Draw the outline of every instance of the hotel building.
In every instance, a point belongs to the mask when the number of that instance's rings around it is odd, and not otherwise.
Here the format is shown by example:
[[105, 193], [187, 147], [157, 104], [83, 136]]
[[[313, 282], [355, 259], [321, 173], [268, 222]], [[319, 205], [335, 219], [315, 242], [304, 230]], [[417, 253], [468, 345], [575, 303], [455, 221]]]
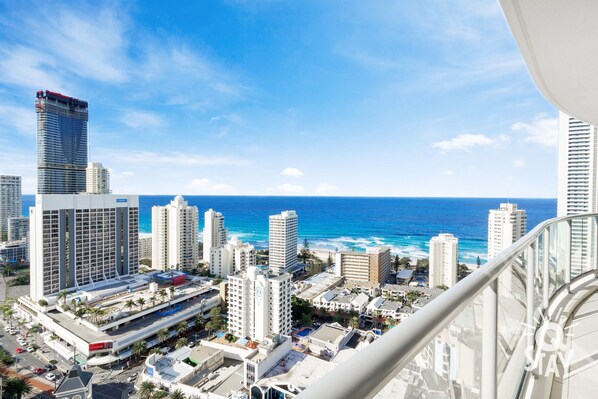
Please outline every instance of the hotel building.
[[28, 239], [29, 235], [29, 218], [22, 216], [15, 217], [10, 217], [8, 220], [8, 241], [14, 241], [24, 239]]
[[432, 238], [429, 243], [429, 287], [434, 288], [441, 286], [451, 287], [456, 283], [457, 269], [458, 245], [458, 239], [451, 234], [442, 234]]
[[489, 211], [488, 226], [488, 259], [491, 259], [525, 235], [527, 218], [525, 210], [518, 209], [517, 204], [505, 203], [501, 203], [499, 209], [494, 209]]
[[4, 241], [8, 239], [8, 219], [11, 217], [17, 217], [21, 216], [22, 209], [21, 176], [16, 176], [0, 175], [0, 241]]
[[35, 207], [30, 208], [31, 229], [30, 233], [31, 265], [31, 299], [36, 301], [58, 293], [63, 290], [75, 290], [81, 286], [137, 273], [138, 267], [138, 196], [104, 195], [37, 195]]
[[210, 209], [204, 213], [203, 247], [203, 259], [206, 263], [210, 261], [211, 253], [211, 248], [218, 248], [226, 244], [228, 231], [224, 226], [224, 217], [221, 212], [216, 212], [212, 209]]
[[267, 269], [258, 267], [249, 267], [246, 272], [239, 275], [229, 276], [228, 295], [228, 324], [229, 332], [237, 337], [244, 338], [248, 337], [255, 340], [264, 341], [268, 336], [278, 334], [289, 335], [291, 331], [291, 275], [287, 273], [276, 275], [269, 274]]
[[165, 206], [153, 206], [152, 211], [152, 267], [156, 269], [176, 269], [180, 270], [191, 269], [197, 267], [198, 208], [194, 206], [189, 206], [182, 196], [176, 196], [170, 204]]
[[385, 246], [369, 248], [364, 252], [352, 252], [348, 251], [335, 253], [335, 274], [340, 277], [344, 277], [348, 280], [372, 283], [385, 283], [390, 276], [391, 264], [391, 260], [390, 247]]
[[210, 273], [225, 278], [230, 275], [233, 275], [248, 270], [249, 267], [256, 266], [256, 255], [254, 246], [248, 243], [244, 243], [234, 235], [227, 244], [218, 248], [211, 248], [210, 265]]
[[298, 217], [294, 210], [288, 210], [276, 215], [269, 216], [269, 267], [273, 274], [277, 274], [285, 272], [292, 272], [297, 264]]
[[85, 171], [87, 164], [88, 139], [87, 135], [88, 105], [86, 101], [80, 100], [49, 91], [37, 91], [35, 106], [37, 117], [38, 171], [38, 194], [72, 194], [86, 192], [86, 180]]

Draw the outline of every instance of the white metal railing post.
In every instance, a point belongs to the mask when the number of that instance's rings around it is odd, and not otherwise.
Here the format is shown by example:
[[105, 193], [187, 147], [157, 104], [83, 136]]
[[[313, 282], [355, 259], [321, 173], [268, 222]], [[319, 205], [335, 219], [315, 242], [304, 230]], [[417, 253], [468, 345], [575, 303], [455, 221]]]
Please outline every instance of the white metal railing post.
[[542, 234], [543, 236], [543, 257], [542, 261], [543, 281], [542, 287], [543, 291], [542, 300], [542, 308], [547, 310], [549, 303], [549, 290], [550, 278], [549, 274], [550, 252], [550, 229], [551, 228], [547, 227]]
[[498, 294], [498, 277], [483, 291], [483, 321], [482, 344], [482, 364], [481, 399], [497, 399], [497, 355], [498, 327], [497, 318], [498, 302], [497, 298]]
[[592, 232], [590, 240], [592, 244], [590, 250], [591, 256], [589, 261], [588, 270], [598, 270], [598, 217], [590, 217], [590, 224], [592, 228]]
[[[557, 239], [565, 239], [564, 242], [567, 243], [567, 247], [564, 252], [566, 259], [562, 260], [558, 259], [557, 269], [558, 271], [558, 264], [564, 263], [565, 269], [564, 284], [569, 285], [571, 281], [571, 262], [573, 258], [571, 251], [573, 246], [572, 243], [572, 221], [567, 219], [565, 233], [566, 237], [557, 237]], [[581, 266], [583, 262], [583, 251], [580, 247], [579, 261]]]
[[[535, 245], [537, 245], [537, 241], [528, 247], [525, 253], [526, 267], [527, 274], [526, 279], [526, 292], [527, 296], [526, 307], [526, 320], [527, 328], [530, 328], [535, 325], [534, 320], [534, 297], [535, 289], [534, 285], [536, 261]], [[526, 331], [527, 339], [527, 343], [526, 341], [527, 348], [533, 347], [534, 343], [534, 334], [531, 334], [530, 331]]]

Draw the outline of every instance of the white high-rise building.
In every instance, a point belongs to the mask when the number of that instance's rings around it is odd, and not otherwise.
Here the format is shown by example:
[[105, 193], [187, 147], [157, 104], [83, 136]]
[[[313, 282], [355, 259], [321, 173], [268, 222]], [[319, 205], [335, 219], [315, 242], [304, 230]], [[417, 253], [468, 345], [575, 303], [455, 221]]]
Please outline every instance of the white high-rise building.
[[11, 217], [21, 216], [22, 208], [21, 181], [21, 176], [16, 176], [0, 175], [0, 241], [4, 241], [7, 240], [8, 232], [8, 219]]
[[[597, 127], [571, 117], [561, 111], [559, 121], [559, 149], [557, 217], [585, 213], [594, 213], [598, 211], [597, 199], [598, 193], [598, 134]], [[570, 249], [572, 278], [591, 268], [590, 254], [594, 252], [592, 248], [587, 248], [586, 242], [590, 241], [595, 243], [597, 239], [587, 240], [588, 235], [595, 236], [596, 232], [593, 224], [586, 220], [574, 220], [571, 224], [571, 242]], [[565, 224], [561, 224], [558, 228], [565, 228]]]
[[431, 239], [429, 243], [429, 286], [432, 288], [444, 285], [449, 288], [453, 286], [456, 282], [457, 273], [458, 239], [451, 234], [442, 233]]
[[278, 333], [286, 335], [291, 334], [291, 304], [292, 276], [287, 273], [276, 275], [269, 274], [267, 269], [258, 267], [249, 267], [245, 273], [229, 277], [228, 292], [228, 327], [231, 334], [241, 338], [249, 337], [254, 340], [263, 341], [267, 336]]
[[494, 209], [489, 211], [488, 226], [488, 259], [491, 259], [525, 235], [527, 218], [525, 210], [518, 209], [517, 204], [505, 203], [501, 203], [499, 209]]
[[64, 290], [75, 290], [80, 286], [138, 273], [138, 228], [139, 218], [138, 196], [56, 194], [36, 195], [36, 206], [30, 208], [30, 224], [31, 298], [34, 302]]
[[276, 215], [269, 216], [269, 268], [275, 274], [292, 271], [297, 264], [298, 219], [297, 213], [292, 210], [288, 210]]
[[223, 246], [211, 249], [210, 266], [210, 272], [215, 275], [225, 278], [230, 275], [233, 275], [248, 270], [248, 268], [256, 265], [256, 255], [254, 246], [247, 243], [244, 243], [234, 235], [229, 242]]
[[139, 238], [139, 259], [152, 259], [152, 235], [140, 235]]
[[218, 248], [226, 244], [228, 231], [224, 226], [224, 217], [221, 212], [216, 212], [212, 209], [210, 209], [204, 213], [203, 247], [203, 260], [210, 263], [211, 251], [212, 248]]
[[24, 239], [28, 239], [29, 235], [29, 218], [22, 216], [15, 217], [10, 217], [8, 220], [8, 241], [15, 241]]
[[104, 168], [101, 163], [97, 163], [89, 162], [86, 171], [86, 193], [91, 194], [111, 194], [110, 185], [110, 174], [107, 168]]
[[176, 196], [169, 205], [152, 207], [152, 268], [159, 269], [175, 269], [182, 270], [195, 268], [197, 264], [198, 210], [197, 206], [189, 206], [182, 196]]

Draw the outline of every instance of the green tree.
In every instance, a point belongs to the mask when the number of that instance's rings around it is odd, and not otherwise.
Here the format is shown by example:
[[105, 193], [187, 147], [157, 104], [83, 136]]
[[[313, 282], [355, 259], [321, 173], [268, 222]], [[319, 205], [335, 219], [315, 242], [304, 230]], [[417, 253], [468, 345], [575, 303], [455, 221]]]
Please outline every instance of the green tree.
[[206, 321], [202, 313], [199, 313], [195, 318], [195, 327], [200, 330], [204, 328], [206, 323]]
[[188, 339], [184, 337], [182, 337], [177, 340], [175, 344], [175, 348], [178, 349], [187, 345], [188, 345]]
[[151, 398], [152, 399], [163, 399], [167, 398], [168, 394], [168, 393], [162, 390], [157, 390], [153, 395]]
[[138, 394], [139, 393], [139, 398], [153, 398], [156, 391], [156, 386], [153, 382], [149, 381], [143, 381], [140, 386]]
[[22, 399], [26, 395], [30, 394], [33, 390], [33, 387], [29, 379], [23, 378], [13, 377], [9, 377], [4, 381], [4, 385], [3, 398], [14, 399]]
[[402, 268], [410, 268], [411, 264], [411, 259], [408, 257], [403, 257], [399, 259], [399, 267]]
[[124, 307], [130, 309], [128, 310], [132, 310], [135, 306], [135, 302], [131, 299], [130, 299], [125, 302]]
[[303, 263], [307, 263], [307, 261], [311, 256], [311, 254], [309, 248], [309, 243], [307, 239], [304, 239], [303, 243], [303, 247], [301, 248], [299, 257], [301, 258]]
[[400, 258], [398, 254], [397, 254], [394, 259], [393, 266], [394, 270], [397, 271], [398, 271], [400, 264]]
[[171, 393], [169, 397], [169, 399], [186, 399], [186, 395], [179, 389], [177, 389]]
[[133, 346], [133, 354], [138, 357], [139, 357], [145, 353], [147, 349], [147, 343], [144, 339], [139, 341], [135, 342]]
[[161, 328], [157, 333], [157, 337], [159, 342], [162, 343], [168, 339], [169, 335], [169, 333], [167, 329], [165, 328]]
[[313, 307], [309, 301], [303, 299], [296, 296], [292, 296], [291, 301], [292, 319], [294, 323], [298, 323], [307, 318], [310, 319], [312, 318], [314, 311]]
[[358, 317], [352, 317], [349, 321], [349, 327], [351, 327], [353, 329], [357, 329], [359, 326], [359, 321]]
[[169, 287], [170, 299], [173, 299], [175, 294], [175, 289], [174, 285], [173, 285]]
[[160, 289], [160, 291], [158, 293], [161, 298], [162, 302], [164, 302], [167, 295], [166, 290], [164, 289]]
[[40, 299], [38, 302], [39, 305], [43, 307], [45, 307], [49, 305], [48, 301], [44, 299]]
[[57, 299], [59, 302], [62, 301], [62, 305], [64, 305], [66, 304], [67, 292], [66, 290], [63, 290], [59, 292], [57, 296]]
[[188, 331], [189, 327], [187, 322], [185, 321], [181, 321], [181, 322], [177, 324], [175, 328], [179, 336], [180, 335], [181, 335]]
[[478, 268], [480, 267], [482, 263], [481, 264], [481, 260], [479, 256], [477, 256], [477, 258], [476, 263]]
[[141, 297], [137, 299], [137, 304], [140, 308], [140, 310], [143, 310], [143, 306], [145, 305], [145, 299]]

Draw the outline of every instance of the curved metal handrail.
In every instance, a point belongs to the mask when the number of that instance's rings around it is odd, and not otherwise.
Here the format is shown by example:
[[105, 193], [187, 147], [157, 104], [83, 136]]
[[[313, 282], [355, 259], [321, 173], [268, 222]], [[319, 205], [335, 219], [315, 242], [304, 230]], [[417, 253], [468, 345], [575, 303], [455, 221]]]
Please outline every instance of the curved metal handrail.
[[520, 254], [537, 240], [544, 231], [554, 224], [569, 220], [593, 217], [598, 217], [597, 213], [590, 213], [549, 219], [537, 225], [534, 229], [480, 268], [465, 278], [377, 340], [301, 393], [297, 398], [306, 399], [337, 398], [371, 398], [385, 386], [436, 336], [476, 297], [505, 271]]

